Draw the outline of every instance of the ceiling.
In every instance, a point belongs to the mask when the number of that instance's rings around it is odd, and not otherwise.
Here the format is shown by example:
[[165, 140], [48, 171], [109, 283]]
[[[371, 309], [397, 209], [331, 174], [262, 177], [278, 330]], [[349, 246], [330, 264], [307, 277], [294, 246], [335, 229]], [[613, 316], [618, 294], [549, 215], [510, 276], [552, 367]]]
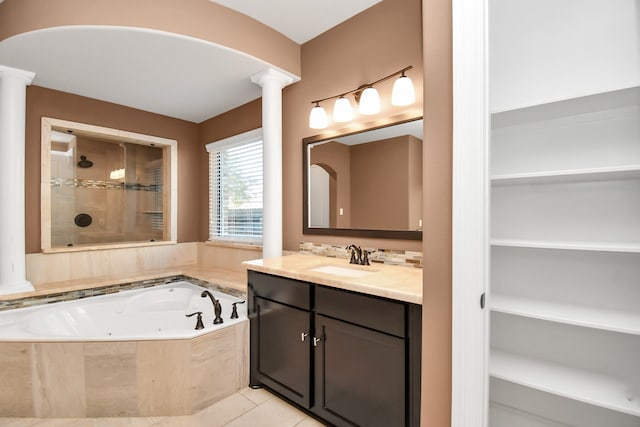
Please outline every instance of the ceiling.
[[[198, 123], [260, 97], [261, 89], [250, 82], [250, 77], [270, 65], [258, 59], [202, 40], [157, 31], [122, 27], [71, 26], [53, 28], [21, 34], [0, 42], [0, 64], [36, 72], [33, 84]], [[303, 43], [382, 0], [324, 0], [320, 3], [301, 0], [271, 0], [267, 2], [242, 0], [216, 0], [216, 2], [250, 16], [277, 30], [298, 43]]]
[[251, 17], [278, 31], [299, 44], [302, 44], [344, 21], [381, 1], [382, 0], [324, 0], [320, 1], [300, 0], [276, 0], [260, 1], [238, 0], [210, 0], [235, 10]]

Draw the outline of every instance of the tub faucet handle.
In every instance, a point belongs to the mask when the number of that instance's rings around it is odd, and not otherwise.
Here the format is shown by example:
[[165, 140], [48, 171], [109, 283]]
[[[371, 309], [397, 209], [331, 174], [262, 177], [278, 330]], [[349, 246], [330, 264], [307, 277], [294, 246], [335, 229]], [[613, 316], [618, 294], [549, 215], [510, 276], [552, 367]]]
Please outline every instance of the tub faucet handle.
[[204, 328], [204, 326], [202, 318], [202, 312], [195, 312], [190, 314], [184, 315], [187, 317], [191, 317], [195, 315], [197, 315], [197, 320], [195, 328], [195, 330], [199, 330]]
[[237, 304], [243, 304], [246, 302], [244, 301], [238, 301], [240, 302], [236, 302], [232, 303], [232, 313], [230, 317], [232, 319], [237, 319], [239, 316], [237, 310]]

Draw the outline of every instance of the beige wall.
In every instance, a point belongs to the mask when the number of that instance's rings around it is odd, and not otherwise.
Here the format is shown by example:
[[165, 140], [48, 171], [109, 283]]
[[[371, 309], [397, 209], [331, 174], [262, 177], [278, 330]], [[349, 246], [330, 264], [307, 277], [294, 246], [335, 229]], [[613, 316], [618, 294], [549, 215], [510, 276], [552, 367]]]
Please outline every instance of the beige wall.
[[178, 242], [188, 242], [200, 240], [198, 221], [201, 204], [207, 204], [201, 197], [201, 187], [206, 186], [199, 180], [201, 159], [207, 157], [198, 140], [198, 125], [193, 123], [110, 103], [30, 85], [27, 89], [26, 137], [25, 153], [27, 161], [25, 167], [26, 180], [25, 185], [26, 209], [25, 215], [26, 227], [26, 253], [40, 252], [40, 191], [41, 117], [48, 117], [119, 129], [178, 140]]
[[423, 298], [422, 405], [422, 427], [447, 427], [451, 425], [451, 355], [452, 331], [451, 327], [452, 235], [452, 191], [451, 186], [452, 164], [452, 129], [453, 125], [452, 100], [452, 39], [451, 0], [423, 0], [423, 22], [425, 85], [423, 157], [423, 228], [424, 232], [423, 251], [424, 260], [423, 275], [424, 284]]
[[[323, 236], [303, 236], [302, 228], [302, 139], [319, 133], [308, 127], [308, 118], [312, 100], [334, 95], [356, 88], [362, 84], [376, 80], [409, 65], [416, 67], [406, 74], [413, 79], [418, 99], [414, 105], [406, 107], [390, 107], [390, 97], [393, 79], [377, 86], [383, 102], [381, 114], [375, 116], [357, 117], [347, 128], [351, 131], [384, 121], [391, 117], [422, 116], [422, 69], [421, 0], [385, 0], [371, 8], [302, 45], [302, 80], [284, 89], [283, 110], [283, 191], [284, 249], [297, 250], [299, 241], [340, 244], [352, 241], [365, 246], [419, 251], [423, 249], [420, 242], [413, 241]], [[332, 109], [332, 101], [322, 103], [329, 114]], [[328, 131], [346, 128], [342, 125], [329, 127]]]

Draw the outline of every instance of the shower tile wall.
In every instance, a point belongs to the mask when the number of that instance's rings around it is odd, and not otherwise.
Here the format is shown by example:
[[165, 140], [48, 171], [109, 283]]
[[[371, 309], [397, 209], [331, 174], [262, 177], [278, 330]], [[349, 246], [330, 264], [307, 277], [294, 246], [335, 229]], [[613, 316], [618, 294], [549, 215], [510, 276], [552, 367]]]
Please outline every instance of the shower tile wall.
[[[120, 144], [77, 136], [68, 155], [52, 155], [52, 178], [61, 178], [61, 185], [52, 185], [52, 247], [151, 240], [163, 240], [162, 219], [162, 201], [161, 182], [152, 182], [154, 178], [161, 177], [162, 149], [133, 144]], [[90, 214], [93, 222], [87, 227], [80, 227], [75, 224], [74, 219], [80, 213]], [[126, 170], [126, 177], [118, 179], [110, 177], [112, 172], [121, 169]], [[78, 166], [81, 156], [92, 162], [92, 166], [84, 168]]]

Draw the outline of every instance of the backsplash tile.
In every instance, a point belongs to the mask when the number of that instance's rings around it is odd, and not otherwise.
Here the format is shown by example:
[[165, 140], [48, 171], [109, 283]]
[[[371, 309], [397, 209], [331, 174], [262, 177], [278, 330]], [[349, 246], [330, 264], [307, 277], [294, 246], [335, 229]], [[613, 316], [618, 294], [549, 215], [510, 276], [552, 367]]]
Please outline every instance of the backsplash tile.
[[[417, 268], [422, 268], [422, 263], [423, 257], [422, 252], [397, 250], [374, 248], [363, 248], [361, 249], [370, 251], [369, 259], [371, 263], [379, 263]], [[317, 255], [335, 258], [350, 259], [350, 253], [344, 246], [309, 242], [299, 242], [299, 249], [301, 253]]]

